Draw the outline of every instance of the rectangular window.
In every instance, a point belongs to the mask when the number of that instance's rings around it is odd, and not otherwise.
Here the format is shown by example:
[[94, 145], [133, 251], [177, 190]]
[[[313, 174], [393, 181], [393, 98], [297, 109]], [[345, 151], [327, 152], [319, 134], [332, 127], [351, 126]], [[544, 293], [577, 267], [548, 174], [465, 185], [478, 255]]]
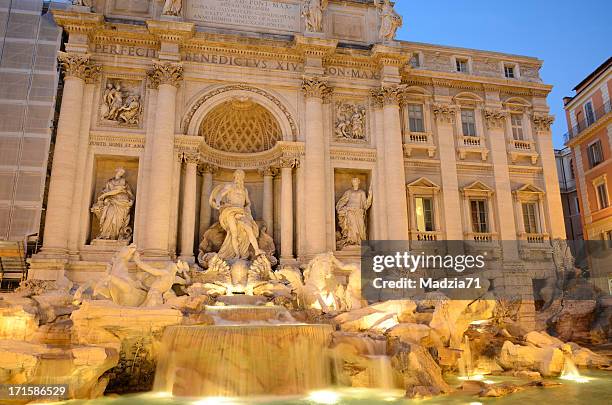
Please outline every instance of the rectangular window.
[[523, 217], [524, 227], [526, 233], [532, 233], [530, 234], [538, 233], [538, 226], [536, 213], [537, 211], [537, 207], [535, 203], [522, 203]]
[[411, 132], [424, 132], [423, 106], [418, 104], [408, 104], [409, 122], [409, 128]]
[[462, 73], [468, 73], [468, 60], [466, 59], [461, 59], [457, 58], [456, 61], [456, 71]]
[[461, 110], [462, 130], [464, 136], [477, 136], [476, 132], [475, 119], [475, 114], [474, 110]]
[[587, 126], [592, 124], [596, 121], [594, 112], [592, 102], [588, 101], [584, 106], [585, 113], [587, 122]]
[[485, 200], [471, 200], [470, 202], [472, 223], [472, 229], [474, 233], [488, 233], [488, 219], [486, 207], [488, 202]]
[[574, 170], [573, 159], [570, 159], [569, 161], [570, 175], [570, 179], [575, 179], [575, 174]]
[[608, 207], [609, 205], [607, 189], [605, 182], [597, 186], [597, 195], [600, 209], [604, 209]]
[[411, 56], [410, 63], [411, 67], [415, 68], [419, 68], [421, 65], [420, 61], [420, 57], [419, 53], [413, 53], [412, 58]]
[[603, 157], [601, 143], [599, 139], [597, 141], [589, 145], [587, 150], [589, 162], [591, 168], [598, 165], [603, 161]]
[[514, 66], [504, 66], [504, 73], [506, 78], [515, 78]]
[[434, 226], [433, 213], [433, 202], [431, 198], [415, 197], [415, 210], [417, 231], [422, 232], [431, 232], [435, 230]]
[[513, 139], [516, 140], [524, 140], [523, 127], [522, 119], [522, 115], [518, 114], [511, 114], [511, 123]]
[[579, 199], [578, 197], [574, 197], [576, 212], [576, 214], [580, 214], [580, 206]]

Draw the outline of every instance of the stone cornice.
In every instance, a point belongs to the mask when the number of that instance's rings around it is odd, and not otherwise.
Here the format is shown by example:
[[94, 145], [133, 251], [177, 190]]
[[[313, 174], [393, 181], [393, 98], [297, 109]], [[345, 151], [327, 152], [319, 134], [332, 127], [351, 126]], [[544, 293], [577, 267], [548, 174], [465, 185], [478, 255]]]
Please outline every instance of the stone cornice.
[[230, 46], [199, 40], [190, 40], [181, 45], [181, 53], [186, 53], [190, 52], [199, 53], [205, 53], [207, 52], [221, 54], [264, 58], [299, 62], [302, 60], [302, 56], [295, 52], [285, 49], [281, 52], [277, 49], [270, 47], [263, 47], [242, 45]]
[[147, 31], [143, 30], [137, 32], [131, 31], [123, 31], [112, 29], [109, 27], [105, 27], [92, 33], [91, 40], [94, 44], [119, 44], [131, 46], [139, 46], [155, 48], [159, 48], [159, 40]]
[[509, 85], [506, 79], [482, 76], [468, 75], [457, 73], [443, 72], [419, 69], [408, 72], [404, 72], [402, 76], [402, 83], [420, 80], [424, 81], [431, 80], [431, 83], [436, 86], [470, 90], [477, 90], [498, 91], [505, 94], [544, 97], [552, 90], [552, 86], [540, 83], [530, 82], [516, 81]]
[[90, 13], [81, 13], [73, 11], [61, 10], [53, 10], [52, 12], [55, 22], [70, 34], [77, 33], [88, 34], [95, 30], [103, 27], [104, 23], [104, 17], [102, 14]]
[[59, 52], [58, 55], [58, 61], [66, 77], [76, 77], [86, 81], [92, 81], [97, 78], [101, 69], [100, 66], [91, 63], [89, 54], [82, 54]]
[[193, 37], [195, 32], [195, 24], [175, 21], [146, 20], [147, 27], [150, 33], [163, 42], [182, 43]]
[[394, 66], [400, 68], [406, 65], [409, 59], [409, 55], [394, 47], [378, 44], [372, 48], [371, 55], [374, 61], [380, 66]]
[[334, 53], [338, 44], [338, 40], [332, 40], [313, 37], [308, 37], [301, 35], [295, 35], [293, 45], [292, 47], [303, 56], [323, 58], [328, 55]]

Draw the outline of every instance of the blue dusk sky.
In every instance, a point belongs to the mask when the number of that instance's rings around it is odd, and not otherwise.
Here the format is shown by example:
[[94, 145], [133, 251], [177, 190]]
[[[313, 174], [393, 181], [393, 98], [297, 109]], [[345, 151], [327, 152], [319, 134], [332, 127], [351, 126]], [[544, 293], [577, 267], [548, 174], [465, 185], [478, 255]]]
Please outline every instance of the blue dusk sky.
[[585, 77], [612, 55], [612, 1], [608, 0], [515, 0], [509, 1], [487, 0], [440, 0], [434, 1], [396, 0], [396, 10], [404, 17], [404, 26], [398, 31], [397, 38], [403, 40], [500, 52], [536, 57], [544, 61], [541, 73], [544, 82], [555, 86], [548, 97], [548, 104], [556, 119], [553, 125], [553, 140], [556, 148], [563, 147], [563, 135], [567, 130], [562, 98], [574, 94], [572, 89]]

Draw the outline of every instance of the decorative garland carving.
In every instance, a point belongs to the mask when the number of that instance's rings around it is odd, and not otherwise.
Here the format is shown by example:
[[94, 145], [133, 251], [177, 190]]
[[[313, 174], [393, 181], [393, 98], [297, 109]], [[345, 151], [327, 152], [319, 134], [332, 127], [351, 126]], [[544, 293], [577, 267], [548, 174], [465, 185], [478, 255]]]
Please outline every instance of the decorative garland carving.
[[297, 124], [286, 107], [276, 98], [264, 90], [250, 86], [246, 84], [236, 84], [234, 85], [230, 85], [215, 89], [207, 93], [199, 99], [190, 107], [182, 121], [181, 126], [182, 133], [186, 135], [191, 121], [196, 111], [210, 99], [220, 94], [231, 91], [247, 91], [255, 93], [266, 98], [279, 108], [288, 120], [294, 138], [297, 138]]
[[451, 105], [445, 104], [432, 104], [432, 110], [437, 120], [451, 124], [455, 122], [456, 116], [456, 107]]
[[149, 87], [155, 89], [162, 84], [169, 84], [175, 87], [178, 87], [183, 79], [183, 67], [181, 63], [161, 62], [154, 62], [154, 68], [147, 73], [149, 80]]
[[550, 115], [546, 114], [533, 114], [532, 119], [533, 124], [536, 131], [549, 131], [551, 126], [554, 121], [554, 117]]
[[78, 54], [63, 52], [59, 52], [58, 59], [60, 65], [64, 73], [65, 77], [77, 77], [85, 81], [90, 82], [96, 79], [100, 73], [101, 67], [90, 62], [90, 55], [86, 54], [82, 55]]
[[208, 163], [203, 163], [198, 166], [198, 169], [200, 173], [200, 174], [209, 173], [214, 175], [219, 169], [219, 167], [215, 165]]
[[506, 116], [507, 118], [507, 113], [500, 110], [492, 110], [484, 109], [484, 116], [487, 128], [489, 129], [502, 128], [504, 127]]

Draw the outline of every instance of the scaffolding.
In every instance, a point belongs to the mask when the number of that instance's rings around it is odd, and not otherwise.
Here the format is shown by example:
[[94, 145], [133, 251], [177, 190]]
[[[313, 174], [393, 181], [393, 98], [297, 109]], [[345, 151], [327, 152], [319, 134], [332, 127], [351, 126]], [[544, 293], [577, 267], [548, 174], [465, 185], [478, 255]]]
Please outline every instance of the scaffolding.
[[61, 44], [62, 30], [57, 26], [48, 10], [50, 5], [42, 0], [0, 0], [0, 240], [23, 241], [25, 236], [39, 232], [47, 173], [47, 165], [52, 136], [58, 81], [58, 73], [56, 56]]

